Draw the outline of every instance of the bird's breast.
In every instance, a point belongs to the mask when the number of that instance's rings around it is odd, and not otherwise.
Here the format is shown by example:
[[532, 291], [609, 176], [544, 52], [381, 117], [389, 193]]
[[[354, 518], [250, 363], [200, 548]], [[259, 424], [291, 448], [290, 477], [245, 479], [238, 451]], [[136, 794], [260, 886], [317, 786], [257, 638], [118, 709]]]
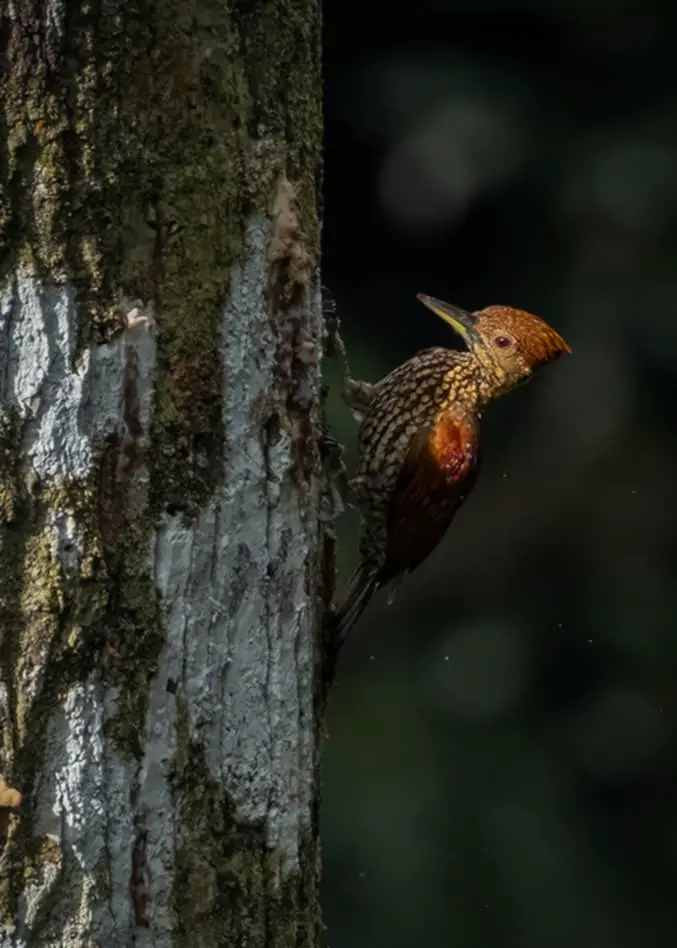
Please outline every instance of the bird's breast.
[[473, 416], [459, 418], [449, 413], [445, 413], [438, 420], [432, 432], [430, 447], [432, 456], [439, 473], [440, 481], [451, 487], [457, 485], [467, 477], [476, 466], [479, 446], [479, 424]]

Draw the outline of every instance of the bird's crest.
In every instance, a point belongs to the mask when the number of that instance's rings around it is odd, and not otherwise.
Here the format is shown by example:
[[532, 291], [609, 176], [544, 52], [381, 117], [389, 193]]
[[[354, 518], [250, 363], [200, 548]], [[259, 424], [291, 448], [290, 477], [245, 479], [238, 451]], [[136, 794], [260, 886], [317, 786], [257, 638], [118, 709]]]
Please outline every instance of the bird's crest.
[[531, 367], [549, 362], [572, 350], [560, 335], [539, 317], [525, 311], [502, 305], [491, 305], [475, 313], [477, 330], [487, 335], [494, 331], [498, 332], [502, 330], [510, 332], [515, 339], [520, 351]]

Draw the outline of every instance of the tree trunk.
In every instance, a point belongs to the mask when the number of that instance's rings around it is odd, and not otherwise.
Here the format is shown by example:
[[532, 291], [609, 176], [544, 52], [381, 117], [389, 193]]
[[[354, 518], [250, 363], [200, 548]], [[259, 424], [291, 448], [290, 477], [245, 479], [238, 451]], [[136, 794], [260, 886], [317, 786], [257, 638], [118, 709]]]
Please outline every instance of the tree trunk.
[[320, 608], [330, 593], [318, 514], [322, 484], [316, 437], [321, 419], [319, 371], [322, 330], [318, 266], [321, 109], [318, 0], [8, 0], [0, 18], [0, 771], [24, 801], [0, 826], [0, 944], [5, 948], [60, 945], [309, 948], [319, 943], [315, 689]]

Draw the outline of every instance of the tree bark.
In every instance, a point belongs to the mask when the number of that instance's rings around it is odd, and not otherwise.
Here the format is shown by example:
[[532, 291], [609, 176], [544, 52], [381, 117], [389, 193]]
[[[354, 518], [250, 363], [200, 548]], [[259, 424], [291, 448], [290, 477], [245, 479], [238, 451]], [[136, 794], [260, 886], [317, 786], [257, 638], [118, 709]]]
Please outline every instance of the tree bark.
[[0, 775], [24, 798], [0, 831], [0, 945], [4, 946], [154, 946], [304, 948], [319, 945], [316, 694], [319, 615], [331, 592], [318, 511], [323, 488], [318, 451], [322, 325], [318, 267], [321, 113], [319, 0], [8, 0], [0, 17]]

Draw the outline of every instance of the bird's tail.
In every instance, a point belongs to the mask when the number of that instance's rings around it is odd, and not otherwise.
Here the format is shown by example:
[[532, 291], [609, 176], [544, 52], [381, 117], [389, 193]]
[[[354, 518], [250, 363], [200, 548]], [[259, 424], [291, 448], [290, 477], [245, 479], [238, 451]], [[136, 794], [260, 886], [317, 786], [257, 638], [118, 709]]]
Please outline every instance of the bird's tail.
[[362, 614], [378, 584], [378, 566], [368, 563], [362, 563], [354, 572], [350, 578], [343, 599], [337, 609], [331, 612], [326, 623], [326, 677], [329, 684], [333, 678], [339, 653], [351, 629]]

